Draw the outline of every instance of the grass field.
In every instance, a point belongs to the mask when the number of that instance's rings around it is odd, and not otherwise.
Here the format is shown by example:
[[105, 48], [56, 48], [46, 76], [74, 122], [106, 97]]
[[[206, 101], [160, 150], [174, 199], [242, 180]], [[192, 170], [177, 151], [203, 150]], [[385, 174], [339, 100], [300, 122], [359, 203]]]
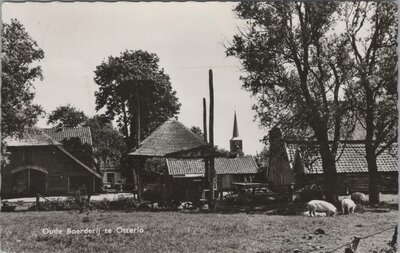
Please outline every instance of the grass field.
[[[391, 210], [386, 212], [372, 212], [356, 213], [352, 215], [341, 215], [334, 217], [323, 217], [287, 216], [243, 213], [233, 214], [169, 212], [124, 212], [110, 211], [106, 212], [94, 211], [90, 214], [89, 222], [82, 222], [84, 215], [73, 212], [60, 211], [56, 212], [24, 212], [2, 213], [0, 217], [1, 231], [1, 250], [8, 252], [293, 252], [296, 248], [303, 252], [327, 252], [342, 244], [352, 241], [354, 234], [363, 237], [390, 227], [397, 223], [397, 210]], [[371, 252], [375, 250], [388, 249], [388, 244], [394, 231], [391, 229], [383, 233], [360, 241], [360, 252]], [[67, 235], [67, 227], [75, 230], [89, 228], [101, 230], [100, 234], [74, 235]], [[135, 234], [115, 232], [118, 227], [144, 229], [142, 234], [138, 229]], [[61, 230], [63, 234], [51, 235], [42, 233], [44, 228]], [[326, 234], [313, 234], [317, 228], [323, 229]], [[104, 229], [112, 229], [112, 234], [104, 234]], [[337, 252], [345, 252], [343, 247]]]

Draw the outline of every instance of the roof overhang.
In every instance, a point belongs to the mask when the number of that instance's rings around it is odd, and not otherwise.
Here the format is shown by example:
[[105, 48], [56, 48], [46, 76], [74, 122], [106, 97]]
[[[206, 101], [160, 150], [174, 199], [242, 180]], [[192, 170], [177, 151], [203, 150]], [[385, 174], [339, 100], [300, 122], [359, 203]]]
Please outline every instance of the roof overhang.
[[182, 175], [172, 175], [173, 178], [191, 178], [204, 177], [204, 174], [186, 174]]

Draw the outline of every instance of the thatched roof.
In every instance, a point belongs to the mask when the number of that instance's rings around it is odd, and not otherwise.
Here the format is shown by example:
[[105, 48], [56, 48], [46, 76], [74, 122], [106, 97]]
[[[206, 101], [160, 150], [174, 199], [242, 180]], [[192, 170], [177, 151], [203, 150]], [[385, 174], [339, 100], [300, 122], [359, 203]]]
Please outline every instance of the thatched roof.
[[160, 157], [164, 157], [169, 155], [173, 153], [175, 154], [184, 153], [184, 152], [208, 148], [209, 144], [204, 141], [181, 123], [174, 119], [170, 119], [165, 122], [152, 133], [146, 139], [142, 141], [138, 149], [132, 151], [129, 155], [136, 156]]

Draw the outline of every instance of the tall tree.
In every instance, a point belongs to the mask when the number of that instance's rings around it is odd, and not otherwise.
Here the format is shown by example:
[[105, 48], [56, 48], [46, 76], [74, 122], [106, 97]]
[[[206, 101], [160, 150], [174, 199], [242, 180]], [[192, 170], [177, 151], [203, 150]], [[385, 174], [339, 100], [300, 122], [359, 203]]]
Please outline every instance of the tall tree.
[[278, 124], [284, 132], [302, 136], [306, 135], [317, 142], [322, 161], [324, 175], [325, 195], [329, 201], [337, 201], [336, 186], [336, 171], [335, 160], [339, 142], [350, 130], [353, 123], [347, 103], [342, 103], [340, 93], [351, 79], [352, 74], [347, 53], [349, 49], [342, 37], [335, 34], [335, 23], [338, 13], [338, 3], [334, 2], [319, 3], [315, 2], [242, 2], [234, 9], [238, 16], [246, 21], [246, 28], [233, 38], [233, 42], [227, 47], [227, 55], [237, 57], [240, 61], [246, 74], [241, 77], [243, 88], [251, 92], [258, 102], [253, 108], [256, 111], [261, 124], [269, 128]]
[[34, 104], [33, 101], [35, 95], [33, 87], [35, 80], [43, 80], [41, 67], [37, 63], [44, 58], [44, 53], [27, 32], [22, 24], [18, 20], [13, 19], [10, 24], [3, 23], [2, 30], [2, 52], [1, 56], [2, 66], [1, 80], [2, 78], [1, 93], [1, 125], [2, 159], [2, 167], [6, 156], [4, 145], [4, 138], [8, 136], [21, 135], [26, 127], [32, 126], [36, 123], [38, 118], [43, 112], [41, 106]]
[[138, 139], [136, 120], [139, 113], [140, 116], [140, 134], [142, 139], [148, 136], [152, 131], [166, 120], [178, 113], [180, 106], [176, 93], [172, 88], [169, 77], [158, 65], [159, 59], [156, 54], [140, 50], [135, 51], [127, 50], [117, 57], [111, 56], [96, 67], [94, 79], [100, 90], [96, 93], [96, 111], [106, 107], [105, 115], [111, 119], [116, 119], [120, 131], [123, 135], [128, 149], [133, 148]]
[[345, 14], [344, 21], [346, 25], [346, 37], [351, 46], [352, 63], [355, 67], [356, 73], [355, 80], [346, 92], [359, 118], [361, 125], [366, 129], [365, 148], [369, 174], [369, 203], [374, 204], [379, 202], [379, 176], [377, 168], [377, 157], [394, 143], [397, 142], [398, 122], [397, 99], [397, 59], [397, 38], [398, 34], [397, 25], [397, 3], [385, 2], [358, 2], [345, 4], [343, 9]]
[[95, 115], [87, 120], [83, 126], [89, 126], [91, 130], [93, 142], [93, 154], [96, 161], [96, 165], [98, 169], [103, 165], [112, 165], [118, 167], [120, 166], [121, 159], [123, 155], [126, 150], [125, 143], [123, 137], [118, 130], [114, 128], [110, 120], [103, 116], [99, 115]]
[[53, 127], [60, 128], [71, 128], [83, 126], [84, 124], [88, 119], [84, 112], [79, 110], [73, 106], [69, 104], [66, 105], [57, 107], [54, 111], [53, 111], [49, 114], [47, 123], [53, 125]]

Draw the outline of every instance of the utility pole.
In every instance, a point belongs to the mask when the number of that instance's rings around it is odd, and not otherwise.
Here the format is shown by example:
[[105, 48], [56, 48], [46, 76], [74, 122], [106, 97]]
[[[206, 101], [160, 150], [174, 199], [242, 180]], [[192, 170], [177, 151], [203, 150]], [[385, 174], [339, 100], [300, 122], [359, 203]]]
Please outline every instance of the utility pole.
[[213, 77], [213, 73], [211, 69], [209, 71], [209, 83], [210, 101], [210, 105], [209, 126], [209, 142], [211, 150], [211, 153], [209, 167], [210, 168], [209, 175], [209, 179], [211, 195], [211, 200], [214, 200], [214, 185], [215, 171], [214, 150], [214, 98]]
[[[203, 98], [203, 137], [205, 142], [207, 142], [208, 139], [207, 134], [207, 111], [206, 102], [206, 98]], [[205, 167], [204, 182], [204, 189], [209, 189], [209, 181], [210, 175], [209, 170], [209, 157], [208, 157], [204, 159], [205, 163]]]
[[[136, 81], [135, 86], [135, 90], [136, 110], [136, 148], [139, 148], [140, 143], [141, 139], [140, 133], [141, 133], [140, 112], [140, 104], [138, 92], [139, 86], [139, 85]], [[144, 164], [143, 159], [139, 156], [136, 166], [136, 174], [135, 172], [137, 179], [137, 183], [138, 199], [140, 203], [142, 200], [143, 187], [142, 176], [142, 168]]]
[[204, 140], [206, 143], [208, 138], [207, 135], [207, 113], [206, 102], [206, 98], [203, 98], [203, 132]]

